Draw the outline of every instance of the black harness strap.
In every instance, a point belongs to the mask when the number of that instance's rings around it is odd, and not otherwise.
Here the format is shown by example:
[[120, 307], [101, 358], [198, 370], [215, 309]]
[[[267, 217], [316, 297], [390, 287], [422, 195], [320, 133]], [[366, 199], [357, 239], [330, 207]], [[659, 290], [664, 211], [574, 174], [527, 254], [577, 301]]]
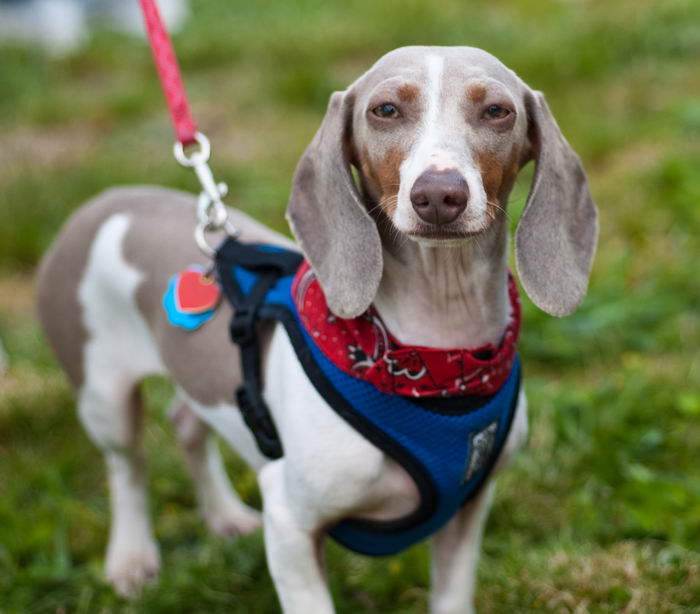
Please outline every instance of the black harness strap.
[[[230, 237], [217, 250], [215, 261], [219, 281], [234, 310], [229, 330], [231, 339], [240, 349], [244, 382], [236, 391], [237, 402], [246, 424], [251, 431], [261, 452], [272, 460], [283, 456], [283, 448], [268, 407], [262, 394], [263, 384], [261, 369], [261, 351], [256, 326], [259, 315], [259, 309], [270, 289], [283, 277], [293, 274], [304, 260], [302, 254], [253, 244], [244, 244]], [[256, 275], [256, 280], [247, 294], [237, 281], [233, 272], [233, 267], [240, 267]]]

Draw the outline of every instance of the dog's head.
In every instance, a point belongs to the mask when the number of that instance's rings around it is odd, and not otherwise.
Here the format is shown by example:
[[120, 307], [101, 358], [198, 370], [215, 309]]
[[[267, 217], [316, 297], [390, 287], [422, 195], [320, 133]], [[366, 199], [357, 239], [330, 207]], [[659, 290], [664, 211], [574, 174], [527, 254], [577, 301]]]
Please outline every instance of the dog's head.
[[[524, 287], [535, 304], [552, 315], [563, 316], [575, 310], [585, 294], [597, 237], [597, 214], [580, 160], [564, 139], [541, 93], [532, 90], [491, 54], [469, 47], [406, 47], [388, 53], [345, 91], [332, 94], [324, 121], [298, 164], [287, 214], [291, 227], [317, 274], [331, 310], [341, 317], [356, 317], [368, 307], [375, 295], [382, 275], [382, 247], [376, 219], [387, 220], [398, 233], [430, 246], [461, 244], [486, 231], [504, 216], [507, 199], [518, 172], [529, 159], [536, 162], [533, 184], [516, 233], [517, 268]], [[358, 170], [359, 190], [352, 173], [352, 166]]]

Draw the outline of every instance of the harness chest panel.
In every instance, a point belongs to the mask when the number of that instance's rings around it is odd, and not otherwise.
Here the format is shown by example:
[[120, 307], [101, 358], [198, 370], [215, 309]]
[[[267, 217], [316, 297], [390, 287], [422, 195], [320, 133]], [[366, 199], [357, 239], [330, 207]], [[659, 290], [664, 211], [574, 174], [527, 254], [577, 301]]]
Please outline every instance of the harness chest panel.
[[[416, 399], [383, 392], [374, 385], [346, 373], [325, 356], [301, 323], [292, 293], [294, 274], [302, 259], [301, 254], [268, 246], [246, 245], [229, 239], [217, 252], [217, 270], [224, 292], [237, 312], [232, 322], [232, 337], [241, 348], [246, 378], [245, 391], [237, 393], [240, 407], [263, 452], [274, 458], [283, 455], [282, 445], [274, 446], [275, 430], [264, 405], [259, 367], [251, 364], [256, 358], [241, 340], [246, 340], [247, 333], [240, 331], [247, 326], [253, 331], [253, 323], [259, 321], [282, 322], [305, 373], [329, 406], [364, 436], [398, 463], [411, 475], [420, 493], [420, 506], [409, 515], [392, 521], [344, 520], [330, 530], [330, 535], [349, 549], [369, 555], [386, 555], [398, 552], [420, 541], [440, 528], [480, 490], [499, 456], [509, 432], [517, 404], [520, 385], [520, 366], [517, 356], [505, 384], [491, 396], [476, 396]], [[259, 439], [256, 431], [264, 431]]]

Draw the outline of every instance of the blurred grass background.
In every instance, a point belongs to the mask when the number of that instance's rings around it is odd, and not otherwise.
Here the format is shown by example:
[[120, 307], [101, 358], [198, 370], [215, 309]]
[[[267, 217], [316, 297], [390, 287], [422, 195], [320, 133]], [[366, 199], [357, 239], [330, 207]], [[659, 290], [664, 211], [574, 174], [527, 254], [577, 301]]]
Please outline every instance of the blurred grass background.
[[[696, 0], [510, 0], [480, 4], [457, 1], [192, 0], [193, 18], [175, 40], [196, 117], [213, 142], [215, 174], [231, 186], [230, 203], [285, 232], [283, 213], [294, 163], [318, 126], [330, 92], [344, 87], [387, 50], [406, 44], [470, 44], [493, 52], [533, 87], [544, 91], [565, 134], [584, 160], [601, 214], [602, 233], [589, 296], [580, 311], [563, 321], [544, 316], [526, 301], [522, 347], [531, 409], [531, 436], [528, 449], [501, 479], [479, 569], [479, 613], [700, 613], [700, 349], [700, 3]], [[119, 599], [100, 580], [108, 526], [108, 497], [101, 459], [79, 426], [70, 392], [37, 327], [31, 298], [34, 265], [72, 209], [92, 194], [115, 183], [157, 183], [194, 190], [195, 180], [172, 161], [170, 128], [148, 49], [142, 42], [99, 31], [85, 50], [58, 61], [19, 47], [0, 48], [0, 335], [9, 353], [9, 370], [0, 380], [0, 613], [264, 613], [278, 612], [259, 533], [231, 544], [207, 536], [194, 510], [192, 492], [163, 414], [170, 388], [160, 380], [147, 383], [150, 418], [146, 429], [156, 530], [165, 566], [160, 582], [132, 604]], [[406, 614], [426, 611], [428, 583], [427, 546], [384, 561], [357, 557], [330, 545], [330, 579], [340, 612]], [[246, 501], [259, 501], [254, 479], [229, 452], [228, 462]], [[510, 207], [517, 211], [525, 204], [528, 171], [515, 188]]]

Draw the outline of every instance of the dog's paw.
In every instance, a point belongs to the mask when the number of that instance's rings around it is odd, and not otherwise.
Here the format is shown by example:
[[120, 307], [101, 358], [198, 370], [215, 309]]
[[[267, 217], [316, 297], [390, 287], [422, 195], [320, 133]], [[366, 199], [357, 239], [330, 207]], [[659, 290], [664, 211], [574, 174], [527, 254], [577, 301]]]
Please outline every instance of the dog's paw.
[[228, 538], [233, 538], [248, 534], [260, 528], [262, 524], [262, 519], [260, 513], [242, 504], [237, 504], [219, 508], [215, 510], [207, 510], [203, 513], [206, 524], [210, 532], [215, 535]]
[[478, 614], [473, 604], [464, 604], [461, 599], [453, 600], [449, 599], [445, 599], [443, 595], [441, 595], [438, 603], [433, 602], [430, 610], [430, 614]]
[[157, 545], [152, 542], [131, 547], [110, 548], [107, 556], [105, 573], [106, 579], [120, 596], [130, 598], [138, 596], [146, 585], [155, 581], [160, 573], [160, 558]]

